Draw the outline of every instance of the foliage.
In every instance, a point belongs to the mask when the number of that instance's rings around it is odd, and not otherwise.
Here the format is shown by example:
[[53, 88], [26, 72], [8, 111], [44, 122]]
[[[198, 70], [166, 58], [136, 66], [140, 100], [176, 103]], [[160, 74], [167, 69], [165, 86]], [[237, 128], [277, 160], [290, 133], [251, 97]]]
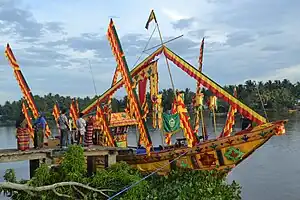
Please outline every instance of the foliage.
[[[275, 80], [274, 82], [270, 81], [264, 83], [260, 82], [256, 83], [250, 80], [246, 81], [244, 85], [242, 84], [235, 86], [237, 87], [238, 99], [240, 100], [250, 107], [257, 111], [262, 111], [262, 104], [261, 99], [262, 99], [264, 106], [267, 110], [274, 110], [279, 111], [283, 109], [289, 109], [294, 108], [297, 101], [300, 97], [300, 83], [292, 84], [289, 80], [285, 79], [283, 81]], [[61, 108], [69, 109], [72, 98], [70, 96], [64, 97], [57, 94], [55, 95], [50, 93], [42, 97], [35, 95], [34, 99], [39, 110], [45, 113], [48, 122], [53, 126], [55, 125], [52, 113], [53, 107], [55, 102], [58, 102]], [[0, 105], [0, 125], [13, 125], [21, 112], [21, 100], [18, 101], [7, 102], [3, 105]], [[172, 89], [164, 89], [159, 93], [162, 93], [163, 99], [163, 107], [165, 111], [171, 109], [174, 96]], [[113, 112], [117, 112], [124, 111], [126, 106], [127, 96], [120, 99], [112, 98], [112, 108]], [[192, 98], [196, 94], [187, 87], [184, 92], [185, 96], [184, 102], [191, 111]], [[88, 97], [82, 98], [77, 98], [81, 110], [85, 108], [96, 99], [96, 96], [92, 98]], [[227, 112], [229, 105], [225, 102], [218, 100], [218, 108], [217, 112]], [[203, 88], [203, 92], [205, 96], [204, 102], [207, 102], [208, 98], [213, 93]], [[224, 89], [233, 95], [233, 85], [224, 86]], [[152, 104], [149, 92], [147, 95], [147, 101], [149, 105]], [[151, 112], [151, 106], [149, 108]], [[259, 91], [260, 97], [258, 94]]]
[[[174, 170], [167, 177], [154, 175], [147, 179], [142, 181], [138, 184], [115, 198], [116, 199], [136, 200], [143, 199], [164, 199], [169, 200], [173, 199], [182, 200], [188, 199], [211, 200], [240, 200], [240, 186], [234, 182], [231, 184], [227, 184], [223, 175], [215, 171], [200, 171]], [[37, 187], [41, 186], [50, 185], [58, 182], [75, 181], [88, 185], [94, 188], [100, 189], [107, 188], [115, 191], [105, 193], [110, 196], [130, 185], [139, 181], [143, 178], [141, 173], [123, 162], [114, 165], [107, 169], [98, 170], [92, 177], [88, 177], [84, 165], [84, 158], [82, 148], [78, 146], [71, 146], [68, 150], [62, 164], [55, 170], [49, 168], [44, 164], [35, 172], [35, 176], [30, 181], [16, 181], [16, 177], [13, 170], [7, 170], [4, 176], [6, 181], [19, 183]], [[13, 200], [34, 200], [41, 199], [45, 200], [62, 199], [68, 199], [65, 197], [60, 197], [51, 190], [31, 194], [29, 191], [17, 191], [13, 189], [1, 189], [6, 195], [10, 194]], [[57, 192], [70, 196], [74, 199], [82, 199], [84, 195], [89, 199], [108, 199], [102, 195], [86, 189], [64, 186], [66, 187], [55, 188]]]

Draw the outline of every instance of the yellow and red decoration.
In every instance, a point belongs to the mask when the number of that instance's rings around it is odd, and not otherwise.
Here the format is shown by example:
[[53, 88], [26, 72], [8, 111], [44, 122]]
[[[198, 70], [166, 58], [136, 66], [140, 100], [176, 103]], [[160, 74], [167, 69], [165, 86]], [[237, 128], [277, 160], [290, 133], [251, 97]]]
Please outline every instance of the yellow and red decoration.
[[70, 118], [71, 116], [73, 123], [74, 121], [74, 123], [76, 127], [76, 122], [79, 117], [79, 110], [77, 102], [76, 103], [74, 99], [72, 99], [72, 101], [70, 105]]
[[[226, 122], [224, 128], [222, 132], [219, 136], [220, 139], [222, 137], [226, 137], [230, 136], [231, 132], [232, 132], [232, 128], [235, 123], [235, 114], [237, 111], [235, 107], [231, 106], [230, 106], [227, 116]], [[234, 97], [237, 97], [237, 92], [235, 87], [234, 90]]]
[[[14, 74], [23, 94], [23, 96], [32, 112], [34, 119], [36, 119], [39, 117], [39, 113], [36, 105], [34, 101], [33, 96], [27, 83], [26, 82], [15, 57], [11, 49], [9, 44], [7, 44], [5, 51], [5, 55], [7, 58], [12, 68], [13, 68]], [[47, 123], [46, 124], [46, 132], [45, 134], [47, 138], [50, 136], [51, 132], [49, 127]]]
[[198, 81], [200, 81], [200, 84], [207, 88], [209, 90], [216, 96], [221, 99], [222, 99], [230, 104], [230, 105], [235, 106], [238, 112], [257, 124], [261, 124], [266, 123], [266, 119], [235, 98], [226, 91], [220, 86], [205, 75], [191, 65], [165, 46], [163, 48], [164, 55], [171, 61], [185, 72], [190, 76]]
[[[154, 60], [156, 56], [158, 56], [162, 53], [163, 47], [160, 47], [145, 59], [133, 69], [130, 73], [130, 74], [133, 78], [133, 81], [142, 79], [143, 75], [150, 75], [147, 72], [151, 71], [154, 72], [157, 65], [153, 64], [157, 61], [152, 61]], [[116, 91], [124, 85], [124, 79], [121, 79], [113, 86], [105, 92], [96, 100], [81, 112], [84, 114], [87, 114], [93, 110], [94, 109], [95, 109], [98, 104], [98, 103], [102, 103], [109, 99], [109, 96], [113, 95], [115, 91]], [[157, 68], [156, 71], [157, 73]]]
[[24, 115], [28, 125], [28, 131], [31, 137], [32, 140], [34, 137], [34, 130], [33, 128], [31, 119], [28, 112], [28, 109], [24, 102], [22, 104], [22, 111]]
[[145, 147], [148, 155], [150, 155], [150, 149], [152, 146], [151, 137], [150, 139], [149, 133], [144, 120], [140, 105], [139, 104], [136, 92], [132, 87], [133, 86], [133, 82], [131, 78], [127, 64], [117, 33], [112, 19], [111, 18], [107, 33], [107, 36], [111, 46], [112, 50], [113, 53], [115, 57], [120, 71], [123, 79], [124, 79], [125, 87], [128, 95], [128, 99], [130, 99], [131, 108], [133, 109], [135, 117], [138, 123], [138, 127], [140, 135], [140, 140], [141, 142]]
[[193, 147], [197, 142], [197, 139], [192, 129], [189, 121], [189, 117], [188, 112], [185, 106], [183, 98], [183, 94], [178, 93], [177, 96], [176, 102], [177, 108], [177, 112], [179, 113], [180, 119], [180, 125], [183, 130], [184, 134], [185, 138], [186, 136], [187, 142], [189, 147]]
[[97, 107], [96, 114], [96, 122], [101, 129], [105, 137], [105, 144], [108, 146], [115, 146], [115, 145], [111, 131], [108, 125], [108, 122], [105, 116], [102, 108], [98, 105]]

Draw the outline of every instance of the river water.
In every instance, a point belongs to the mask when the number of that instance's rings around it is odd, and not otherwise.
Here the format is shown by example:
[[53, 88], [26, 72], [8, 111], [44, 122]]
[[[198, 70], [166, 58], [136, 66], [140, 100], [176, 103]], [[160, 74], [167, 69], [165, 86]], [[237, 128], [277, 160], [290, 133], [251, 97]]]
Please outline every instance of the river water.
[[[228, 175], [228, 181], [231, 182], [233, 180], [237, 181], [242, 187], [242, 199], [247, 200], [280, 200], [284, 199], [293, 200], [300, 200], [300, 162], [299, 158], [300, 148], [300, 114], [295, 113], [290, 115], [280, 116], [281, 117], [275, 115], [269, 118], [273, 120], [278, 119], [290, 119], [286, 126], [286, 135], [273, 137], [264, 145], [245, 160]], [[29, 165], [27, 160], [22, 162], [6, 163], [0, 165], [0, 181], [3, 181], [2, 175], [4, 175], [6, 169], [11, 168], [15, 169], [16, 173], [18, 179], [29, 179]], [[11, 148], [16, 148], [15, 130], [14, 127], [0, 127], [0, 149]], [[161, 136], [159, 132], [150, 129], [151, 137], [155, 145], [161, 144]], [[135, 129], [130, 129], [128, 141], [129, 145], [136, 145], [136, 140]], [[225, 118], [217, 117], [217, 130], [221, 131], [225, 122]], [[208, 131], [212, 133], [212, 124], [211, 120], [208, 120]], [[239, 121], [236, 124], [236, 129], [239, 130]], [[0, 196], [1, 200], [7, 198]], [[214, 137], [213, 133], [210, 137]]]

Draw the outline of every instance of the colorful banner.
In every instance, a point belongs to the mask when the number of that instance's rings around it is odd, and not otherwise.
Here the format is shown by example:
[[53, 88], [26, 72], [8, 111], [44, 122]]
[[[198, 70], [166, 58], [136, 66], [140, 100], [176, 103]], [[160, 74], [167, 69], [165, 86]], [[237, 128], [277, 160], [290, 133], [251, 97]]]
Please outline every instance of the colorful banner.
[[99, 128], [100, 126], [103, 134], [104, 134], [106, 143], [105, 145], [110, 146], [115, 146], [115, 145], [111, 131], [108, 125], [108, 123], [107, 119], [106, 119], [102, 108], [98, 105], [97, 107], [96, 116], [96, 124], [98, 124]]
[[136, 92], [136, 91], [132, 89], [133, 83], [125, 57], [114, 25], [113, 21], [111, 18], [107, 34], [107, 36], [117, 63], [125, 83], [125, 88], [127, 92], [128, 96], [128, 99], [130, 99], [130, 105], [134, 112], [134, 115], [138, 123], [138, 127], [140, 135], [140, 140], [143, 144], [146, 149], [148, 155], [150, 155], [150, 149], [152, 145], [151, 139], [144, 119], [142, 118], [142, 114], [141, 107], [138, 100]]
[[147, 82], [147, 78], [145, 78], [139, 82], [138, 87], [138, 91], [140, 103], [142, 105], [143, 117], [146, 121], [148, 119], [146, 118], [148, 113], [148, 104], [146, 98], [146, 90]]
[[58, 105], [59, 104], [55, 103], [53, 108], [52, 115], [53, 115], [56, 122], [57, 123], [58, 123], [58, 119], [60, 114], [60, 110]]
[[28, 128], [29, 129], [27, 129], [31, 137], [32, 140], [34, 137], [34, 130], [32, 124], [31, 119], [28, 112], [28, 109], [24, 102], [22, 104], [22, 111], [24, 115], [27, 122]]
[[152, 124], [153, 128], [157, 128], [157, 118], [158, 104], [156, 103], [158, 92], [158, 78], [157, 63], [157, 59], [153, 64], [152, 72], [152, 76], [150, 76], [150, 96], [152, 103]]
[[73, 99], [70, 105], [70, 116], [75, 126], [76, 126], [76, 122], [79, 117], [79, 114], [77, 104], [74, 99]]
[[163, 51], [166, 57], [185, 72], [190, 76], [198, 81], [215, 95], [219, 98], [222, 99], [227, 102], [231, 105], [236, 107], [238, 112], [248, 118], [252, 121], [257, 123], [258, 124], [266, 123], [266, 119], [235, 98], [216, 83], [209, 78], [194, 67], [166, 47], [164, 45], [164, 51]]
[[189, 121], [189, 117], [188, 112], [185, 106], [183, 99], [183, 94], [178, 93], [177, 96], [176, 102], [177, 104], [177, 112], [179, 113], [180, 119], [180, 125], [183, 130], [185, 138], [187, 139], [187, 142], [189, 147], [193, 147], [197, 142], [197, 139], [192, 129]]
[[[227, 137], [230, 136], [230, 135], [232, 131], [233, 126], [235, 123], [235, 114], [237, 111], [235, 107], [231, 106], [230, 106], [227, 116], [226, 122], [224, 128], [222, 132], [219, 136], [219, 138], [223, 137]], [[235, 87], [234, 90], [234, 97], [237, 97], [237, 92]]]
[[[22, 73], [15, 57], [8, 43], [5, 50], [5, 55], [7, 58], [14, 71], [14, 74], [19, 85], [22, 93], [23, 93], [23, 96], [32, 112], [34, 118], [36, 119], [39, 117], [39, 113], [36, 105], [34, 101], [33, 96], [27, 83], [26, 82], [24, 77]], [[46, 132], [45, 134], [47, 138], [50, 136], [51, 132], [49, 127], [47, 123], [46, 124]]]

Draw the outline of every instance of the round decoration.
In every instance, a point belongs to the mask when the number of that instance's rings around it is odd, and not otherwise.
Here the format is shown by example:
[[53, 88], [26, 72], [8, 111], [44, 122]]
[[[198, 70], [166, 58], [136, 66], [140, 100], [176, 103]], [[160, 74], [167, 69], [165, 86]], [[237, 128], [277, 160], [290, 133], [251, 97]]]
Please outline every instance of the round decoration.
[[224, 155], [227, 159], [233, 161], [237, 161], [241, 159], [242, 159], [242, 158], [244, 154], [244, 153], [237, 148], [233, 147], [229, 147], [226, 151]]

